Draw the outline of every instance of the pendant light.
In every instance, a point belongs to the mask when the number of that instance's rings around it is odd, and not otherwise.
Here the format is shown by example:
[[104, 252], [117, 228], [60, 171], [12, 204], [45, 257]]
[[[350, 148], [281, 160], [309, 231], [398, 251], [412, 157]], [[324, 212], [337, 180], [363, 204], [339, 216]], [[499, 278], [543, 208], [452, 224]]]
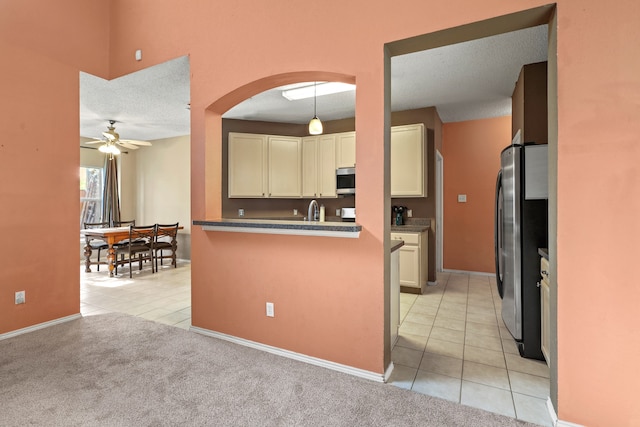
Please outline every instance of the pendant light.
[[318, 117], [316, 112], [317, 102], [317, 97], [316, 88], [317, 82], [314, 82], [314, 117], [310, 121], [308, 126], [310, 135], [319, 135], [323, 133], [323, 127], [322, 123]]

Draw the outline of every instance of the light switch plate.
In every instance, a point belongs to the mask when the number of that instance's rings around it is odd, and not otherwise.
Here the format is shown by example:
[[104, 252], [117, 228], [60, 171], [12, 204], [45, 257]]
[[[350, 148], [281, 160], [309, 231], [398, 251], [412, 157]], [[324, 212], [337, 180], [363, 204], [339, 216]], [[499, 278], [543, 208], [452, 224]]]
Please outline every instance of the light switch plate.
[[466, 203], [467, 201], [467, 195], [465, 194], [458, 194], [458, 202], [461, 203]]

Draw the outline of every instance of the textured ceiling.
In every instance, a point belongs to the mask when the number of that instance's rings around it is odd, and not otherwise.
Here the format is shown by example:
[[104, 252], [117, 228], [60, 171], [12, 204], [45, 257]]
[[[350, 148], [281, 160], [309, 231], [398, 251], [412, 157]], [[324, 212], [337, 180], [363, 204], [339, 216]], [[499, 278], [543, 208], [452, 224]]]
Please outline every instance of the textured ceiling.
[[[543, 25], [518, 31], [395, 57], [391, 60], [391, 108], [395, 111], [435, 106], [444, 123], [502, 116], [511, 114], [511, 95], [520, 70], [523, 65], [547, 60], [547, 26]], [[109, 81], [84, 73], [80, 75], [80, 133], [82, 137], [99, 138], [111, 119], [116, 120], [116, 129], [123, 139], [152, 140], [190, 134], [190, 113], [187, 107], [190, 101], [188, 57], [182, 57], [120, 78]], [[254, 96], [229, 110], [223, 117], [230, 118], [306, 124], [313, 114], [313, 99], [287, 101], [277, 88]], [[317, 113], [322, 121], [353, 117], [355, 109], [355, 92], [317, 97]]]

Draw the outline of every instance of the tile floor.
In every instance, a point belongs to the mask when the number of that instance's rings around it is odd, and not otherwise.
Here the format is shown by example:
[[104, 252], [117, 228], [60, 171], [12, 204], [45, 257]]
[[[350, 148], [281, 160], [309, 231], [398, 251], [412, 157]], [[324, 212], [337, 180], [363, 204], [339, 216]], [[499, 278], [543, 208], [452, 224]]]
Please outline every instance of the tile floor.
[[520, 357], [514, 341], [501, 320], [501, 300], [497, 292], [494, 277], [473, 274], [441, 273], [438, 277], [438, 285], [428, 287], [423, 295], [401, 294], [401, 323], [398, 340], [392, 351], [394, 367], [389, 383], [399, 387], [434, 396], [545, 426], [552, 426], [546, 405], [549, 389], [549, 370], [545, 362]]
[[[545, 405], [549, 390], [549, 372], [545, 363], [521, 358], [513, 341], [501, 321], [500, 310], [501, 301], [497, 293], [494, 278], [480, 275], [444, 273], [438, 275], [438, 285], [429, 287], [424, 295], [401, 294], [401, 319], [400, 336], [392, 352], [392, 357], [395, 367], [389, 383], [395, 386], [469, 405], [546, 426], [552, 425]], [[121, 268], [119, 277], [111, 278], [104, 272], [85, 273], [81, 265], [81, 312], [84, 316], [110, 312], [121, 312], [189, 330], [191, 322], [190, 278], [191, 270], [189, 261], [179, 261], [176, 269], [165, 266], [155, 275], [147, 268], [140, 271], [134, 270], [133, 279], [128, 279], [128, 268]]]
[[189, 262], [178, 260], [177, 268], [172, 268], [166, 264], [156, 273], [152, 274], [150, 269], [146, 267], [140, 272], [134, 266], [133, 279], [129, 278], [128, 267], [120, 268], [118, 277], [110, 278], [104, 270], [107, 266], [101, 266], [101, 271], [97, 273], [95, 265], [91, 267], [93, 271], [86, 274], [84, 264], [80, 268], [81, 298], [81, 314], [85, 316], [110, 312], [118, 312], [125, 313], [154, 321], [187, 329], [191, 326], [191, 298], [190, 285], [191, 270]]

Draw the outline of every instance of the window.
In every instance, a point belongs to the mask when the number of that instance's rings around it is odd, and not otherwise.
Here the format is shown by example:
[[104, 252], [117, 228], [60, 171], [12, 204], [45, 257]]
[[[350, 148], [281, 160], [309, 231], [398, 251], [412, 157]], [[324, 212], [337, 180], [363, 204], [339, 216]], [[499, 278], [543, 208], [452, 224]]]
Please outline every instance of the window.
[[92, 167], [80, 167], [80, 227], [84, 228], [84, 222], [100, 222], [102, 217], [102, 203], [103, 169]]

